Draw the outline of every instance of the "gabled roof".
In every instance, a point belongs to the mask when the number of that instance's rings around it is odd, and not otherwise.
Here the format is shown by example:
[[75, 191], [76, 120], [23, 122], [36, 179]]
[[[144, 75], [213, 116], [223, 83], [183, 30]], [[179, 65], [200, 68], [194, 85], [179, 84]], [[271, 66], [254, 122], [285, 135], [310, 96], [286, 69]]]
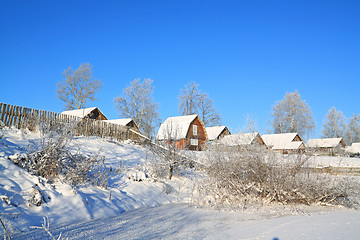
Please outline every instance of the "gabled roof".
[[332, 148], [336, 147], [340, 144], [342, 144], [342, 146], [346, 146], [345, 145], [342, 138], [324, 138], [322, 139], [309, 139], [309, 140], [306, 145], [310, 148]]
[[258, 136], [260, 137], [259, 133], [243, 133], [239, 134], [236, 134], [224, 136], [220, 141], [220, 143], [229, 146], [246, 145], [250, 145], [256, 138]]
[[132, 121], [134, 121], [130, 118], [127, 118], [123, 119], [119, 119], [105, 120], [103, 121], [107, 122], [120, 125], [122, 126], [126, 126], [128, 124]]
[[354, 153], [356, 154], [357, 152], [357, 154], [360, 153], [360, 143], [352, 143], [352, 144], [351, 146], [347, 146], [346, 149], [347, 152]]
[[182, 116], [170, 117], [165, 120], [161, 125], [160, 127], [156, 138], [160, 140], [173, 139], [175, 140], [182, 139], [186, 138], [187, 133], [189, 129], [191, 123], [195, 120], [198, 115], [188, 115], [186, 116]]
[[305, 143], [304, 145], [303, 141], [296, 141], [292, 142], [289, 142], [281, 144], [275, 145], [271, 148], [274, 150], [297, 150], [301, 148], [303, 146], [304, 149], [305, 147]]
[[208, 140], [211, 141], [216, 140], [223, 131], [225, 130], [226, 126], [216, 126], [212, 127], [207, 127], [206, 130], [208, 136]]
[[102, 112], [96, 107], [93, 107], [89, 108], [80, 109], [64, 111], [60, 114], [64, 114], [77, 117], [83, 118], [93, 111], [93, 110], [97, 109], [102, 115]]
[[[296, 149], [294, 148], [288, 148], [291, 147], [295, 147], [295, 145], [288, 144], [294, 141], [293, 140], [298, 136], [298, 133], [282, 133], [280, 134], [265, 134], [261, 136], [263, 140], [268, 147], [272, 147], [274, 149]], [[297, 142], [301, 142], [303, 141], [299, 141]]]

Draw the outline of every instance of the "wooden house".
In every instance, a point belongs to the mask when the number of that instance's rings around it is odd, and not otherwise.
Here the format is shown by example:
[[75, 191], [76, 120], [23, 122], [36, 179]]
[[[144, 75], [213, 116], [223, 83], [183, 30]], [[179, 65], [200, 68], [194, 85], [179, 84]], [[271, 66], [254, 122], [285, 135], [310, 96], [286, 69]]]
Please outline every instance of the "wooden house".
[[227, 127], [225, 126], [215, 126], [213, 127], [207, 127], [206, 130], [208, 137], [208, 141], [211, 142], [218, 140], [224, 137], [231, 134]]
[[336, 153], [340, 153], [344, 152], [346, 145], [343, 139], [341, 138], [323, 138], [321, 139], [309, 139], [306, 145], [307, 148], [314, 151], [318, 152], [335, 154]]
[[254, 132], [256, 133], [242, 133], [238, 134], [228, 135], [222, 138], [219, 142], [220, 143], [227, 146], [248, 146], [253, 145], [266, 146], [265, 142], [263, 140], [260, 135], [261, 134]]
[[130, 118], [127, 118], [123, 119], [119, 119], [105, 120], [105, 122], [111, 123], [119, 125], [128, 127], [135, 131], [139, 133], [141, 133], [141, 132], [138, 127], [134, 120]]
[[79, 109], [73, 110], [64, 111], [60, 114], [64, 114], [81, 118], [88, 118], [98, 120], [107, 120], [107, 119], [103, 113], [96, 107], [92, 107], [90, 108]]
[[285, 154], [292, 152], [304, 152], [306, 148], [305, 145], [302, 140], [298, 134], [299, 133], [283, 133], [279, 134], [265, 134], [261, 136], [267, 147], [272, 150], [284, 153]]
[[350, 146], [345, 147], [345, 150], [347, 154], [349, 154], [350, 157], [359, 156], [360, 156], [360, 143], [352, 143], [352, 145]]
[[156, 139], [167, 144], [174, 144], [177, 148], [182, 149], [198, 150], [202, 150], [208, 139], [206, 129], [202, 121], [198, 115], [189, 115], [185, 116], [168, 117], [160, 126]]

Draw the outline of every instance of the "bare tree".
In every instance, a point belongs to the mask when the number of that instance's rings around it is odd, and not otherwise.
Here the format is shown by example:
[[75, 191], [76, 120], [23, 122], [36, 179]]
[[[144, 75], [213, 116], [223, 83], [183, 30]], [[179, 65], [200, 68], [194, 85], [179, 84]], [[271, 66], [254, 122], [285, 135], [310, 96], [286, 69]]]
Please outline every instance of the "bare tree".
[[256, 120], [253, 118], [255, 117], [249, 114], [247, 114], [246, 117], [245, 126], [244, 124], [243, 131], [246, 133], [253, 133], [257, 132], [258, 127], [257, 126]]
[[123, 90], [123, 96], [118, 97], [114, 99], [116, 106], [120, 113], [120, 117], [132, 118], [137, 124], [140, 130], [148, 137], [154, 136], [155, 129], [159, 122], [158, 104], [154, 103], [152, 95], [153, 91], [152, 80], [150, 79], [146, 79], [141, 82], [140, 79], [136, 79], [131, 82], [129, 86]]
[[360, 142], [360, 113], [359, 115], [355, 114], [353, 114], [352, 118], [350, 118], [349, 122], [346, 129], [345, 136], [345, 140], [348, 145], [349, 145], [352, 143], [356, 143]]
[[202, 120], [205, 126], [209, 127], [221, 124], [221, 118], [214, 105], [213, 101], [208, 94], [203, 92], [198, 89], [199, 85], [194, 82], [192, 82], [187, 85], [185, 85], [185, 89], [181, 89], [179, 97], [178, 96], [179, 102], [179, 109], [181, 115], [185, 115], [198, 114]]
[[191, 82], [187, 85], [185, 85], [185, 89], [181, 89], [180, 91], [179, 100], [179, 106], [180, 114], [183, 115], [187, 115], [196, 114], [197, 112], [197, 105], [199, 98], [200, 92], [198, 88], [200, 86], [194, 82]]
[[345, 129], [346, 125], [345, 124], [345, 117], [342, 112], [338, 110], [337, 111], [335, 107], [332, 107], [325, 116], [325, 123], [323, 124], [322, 135], [325, 138], [335, 138], [344, 137]]
[[102, 82], [98, 80], [93, 77], [92, 66], [88, 63], [82, 63], [78, 69], [74, 70], [70, 67], [63, 72], [64, 79], [57, 84], [57, 97], [61, 100], [66, 104], [64, 109], [69, 110], [85, 108], [85, 104], [95, 100], [95, 95], [98, 89], [102, 86]]
[[210, 99], [208, 94], [206, 93], [200, 93], [199, 95], [197, 108], [197, 112], [198, 114], [202, 120], [205, 126], [210, 127], [218, 125], [220, 125], [221, 121], [221, 118], [218, 112], [217, 112], [212, 99]]
[[301, 97], [297, 90], [296, 92], [286, 93], [284, 99], [278, 102], [273, 106], [273, 110], [271, 114], [273, 118], [272, 123], [273, 131], [276, 133], [291, 133], [296, 132], [303, 136], [310, 134], [315, 128], [315, 123], [313, 119], [312, 112], [308, 104], [303, 100], [301, 100]]

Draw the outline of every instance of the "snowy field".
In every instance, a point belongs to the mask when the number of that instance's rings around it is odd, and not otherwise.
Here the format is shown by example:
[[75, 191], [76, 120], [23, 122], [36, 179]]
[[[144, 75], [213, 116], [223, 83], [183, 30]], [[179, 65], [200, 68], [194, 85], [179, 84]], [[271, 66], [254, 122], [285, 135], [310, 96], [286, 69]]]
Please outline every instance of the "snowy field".
[[[41, 226], [44, 216], [50, 219], [50, 230], [56, 237], [61, 233], [64, 238], [77, 239], [238, 239], [360, 239], [360, 212], [339, 207], [307, 206], [300, 205], [288, 206], [281, 205], [253, 206], [237, 211], [207, 209], [190, 206], [193, 184], [190, 177], [174, 178], [170, 181], [144, 179], [140, 182], [128, 178], [144, 177], [138, 167], [152, 160], [156, 157], [145, 148], [128, 142], [120, 143], [108, 141], [103, 139], [78, 137], [73, 140], [69, 147], [73, 152], [80, 151], [85, 155], [100, 154], [104, 156], [106, 165], [113, 169], [107, 189], [86, 184], [73, 188], [69, 184], [59, 181], [48, 184], [44, 179], [30, 174], [12, 163], [8, 158], [16, 158], [31, 148], [37, 149], [40, 145], [40, 135], [21, 130], [5, 128], [0, 131], [0, 216], [15, 239], [50, 239], [42, 229], [31, 229], [30, 226]], [[35, 206], [28, 203], [35, 184], [44, 193], [46, 202], [40, 206]], [[359, 159], [341, 158], [341, 164], [356, 165]], [[340, 159], [331, 160], [324, 158], [323, 162], [336, 164]], [[5, 217], [4, 214], [21, 214], [16, 218]]]
[[[358, 239], [360, 232], [360, 212], [351, 210], [340, 209], [333, 211], [307, 213], [299, 210], [292, 213], [282, 209], [278, 209], [279, 212], [275, 212], [276, 208], [266, 208], [255, 212], [247, 211], [234, 212], [213, 210], [197, 209], [184, 204], [169, 204], [151, 208], [148, 207], [129, 211], [121, 214], [117, 217], [106, 219], [100, 219], [71, 225], [51, 230], [56, 237], [61, 233], [63, 238], [76, 239], [196, 239], [245, 239], [249, 240], [264, 239]], [[37, 230], [30, 233], [15, 235], [15, 239], [43, 239], [47, 237], [45, 231]]]

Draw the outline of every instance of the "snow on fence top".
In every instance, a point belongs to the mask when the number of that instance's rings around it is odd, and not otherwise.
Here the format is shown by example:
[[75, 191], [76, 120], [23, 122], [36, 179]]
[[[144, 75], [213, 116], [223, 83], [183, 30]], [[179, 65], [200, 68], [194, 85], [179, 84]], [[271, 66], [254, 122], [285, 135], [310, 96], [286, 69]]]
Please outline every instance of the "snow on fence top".
[[208, 136], [208, 140], [211, 141], [212, 141], [216, 140], [219, 135], [223, 132], [226, 127], [227, 126], [216, 126], [212, 127], [207, 127], [206, 130]]
[[345, 147], [345, 145], [342, 138], [325, 138], [321, 139], [309, 139], [309, 140], [306, 145], [307, 147], [312, 148], [334, 148], [339, 146], [340, 145], [342, 146], [340, 147]]
[[165, 120], [161, 125], [160, 127], [156, 138], [159, 140], [173, 139], [175, 140], [182, 139], [186, 138], [187, 133], [189, 129], [190, 125], [195, 119], [198, 115], [188, 115], [186, 116], [182, 116], [170, 117]]

